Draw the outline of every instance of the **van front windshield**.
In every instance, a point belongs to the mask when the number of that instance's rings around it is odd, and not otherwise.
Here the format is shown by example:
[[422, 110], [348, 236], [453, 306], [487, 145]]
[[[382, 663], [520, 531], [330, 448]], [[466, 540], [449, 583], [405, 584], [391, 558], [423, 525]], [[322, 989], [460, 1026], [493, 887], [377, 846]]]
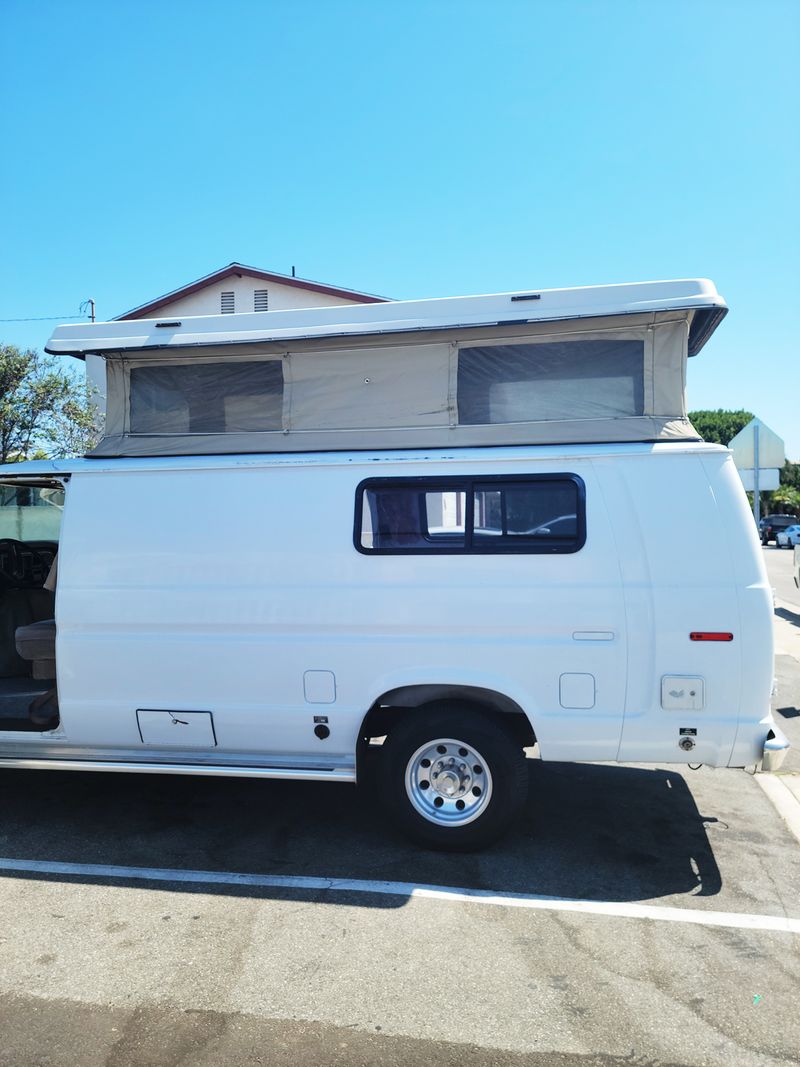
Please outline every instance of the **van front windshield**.
[[33, 487], [2, 483], [0, 487], [0, 539], [12, 539], [25, 542], [45, 541], [58, 542], [65, 495], [62, 489]]

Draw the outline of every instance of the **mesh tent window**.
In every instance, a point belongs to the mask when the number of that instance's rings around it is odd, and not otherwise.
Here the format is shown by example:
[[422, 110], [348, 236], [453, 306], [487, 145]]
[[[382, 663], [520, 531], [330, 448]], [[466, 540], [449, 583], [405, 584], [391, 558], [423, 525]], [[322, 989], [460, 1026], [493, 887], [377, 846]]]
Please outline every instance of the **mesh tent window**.
[[642, 415], [644, 411], [644, 342], [640, 340], [576, 340], [461, 348], [459, 352], [457, 387], [459, 424], [482, 424], [573, 419], [617, 418]]
[[283, 369], [280, 361], [262, 361], [172, 365], [133, 368], [130, 373], [130, 432], [134, 434], [196, 434], [269, 431], [281, 429], [283, 400]]

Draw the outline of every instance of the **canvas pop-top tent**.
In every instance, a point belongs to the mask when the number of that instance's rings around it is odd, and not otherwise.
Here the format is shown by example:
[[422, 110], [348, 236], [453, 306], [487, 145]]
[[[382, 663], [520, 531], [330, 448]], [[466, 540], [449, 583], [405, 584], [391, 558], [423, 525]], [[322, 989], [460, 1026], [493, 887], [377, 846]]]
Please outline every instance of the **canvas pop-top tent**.
[[685, 415], [685, 372], [687, 356], [697, 354], [728, 309], [712, 283], [704, 280], [682, 280], [451, 298], [172, 319], [129, 320], [57, 327], [45, 351], [82, 357], [91, 353], [106, 358], [107, 404], [105, 435], [91, 455], [106, 457], [559, 443], [682, 440], [699, 438]]

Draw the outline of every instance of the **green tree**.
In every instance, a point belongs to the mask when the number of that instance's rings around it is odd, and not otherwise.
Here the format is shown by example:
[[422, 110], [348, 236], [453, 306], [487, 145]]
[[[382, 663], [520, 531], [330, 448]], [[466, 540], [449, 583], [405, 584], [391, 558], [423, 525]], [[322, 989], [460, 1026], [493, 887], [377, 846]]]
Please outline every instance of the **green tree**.
[[744, 428], [754, 417], [753, 413], [743, 410], [734, 411], [722, 409], [716, 410], [700, 410], [689, 413], [689, 420], [705, 441], [721, 444], [727, 446], [732, 438]]
[[800, 490], [791, 486], [782, 485], [779, 489], [771, 492], [770, 497], [770, 504], [771, 510], [792, 514], [796, 514], [800, 513]]
[[[700, 410], [689, 413], [690, 421], [706, 441], [727, 445], [734, 436], [749, 423], [754, 416], [749, 411], [717, 409], [718, 410]], [[771, 492], [762, 492], [762, 513], [781, 512], [800, 514], [800, 464], [787, 461], [779, 472], [780, 488]], [[748, 493], [748, 498], [752, 500], [752, 494]]]
[[795, 463], [787, 460], [780, 472], [780, 485], [793, 488], [800, 491], [800, 463]]
[[33, 350], [21, 350], [15, 346], [0, 344], [0, 462], [4, 463], [31, 458], [35, 454], [54, 458], [81, 454], [90, 448], [96, 438], [97, 410], [85, 382], [58, 366], [54, 358], [41, 355]]

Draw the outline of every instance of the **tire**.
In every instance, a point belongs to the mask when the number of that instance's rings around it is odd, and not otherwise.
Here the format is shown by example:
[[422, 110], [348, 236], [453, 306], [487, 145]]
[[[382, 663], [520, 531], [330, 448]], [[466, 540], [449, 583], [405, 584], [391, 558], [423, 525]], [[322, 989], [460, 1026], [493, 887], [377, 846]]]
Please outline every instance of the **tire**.
[[376, 780], [382, 803], [399, 830], [421, 846], [448, 851], [472, 851], [488, 846], [505, 834], [522, 811], [527, 795], [528, 768], [522, 747], [499, 717], [474, 708], [430, 707], [413, 710], [391, 730], [382, 749]]

